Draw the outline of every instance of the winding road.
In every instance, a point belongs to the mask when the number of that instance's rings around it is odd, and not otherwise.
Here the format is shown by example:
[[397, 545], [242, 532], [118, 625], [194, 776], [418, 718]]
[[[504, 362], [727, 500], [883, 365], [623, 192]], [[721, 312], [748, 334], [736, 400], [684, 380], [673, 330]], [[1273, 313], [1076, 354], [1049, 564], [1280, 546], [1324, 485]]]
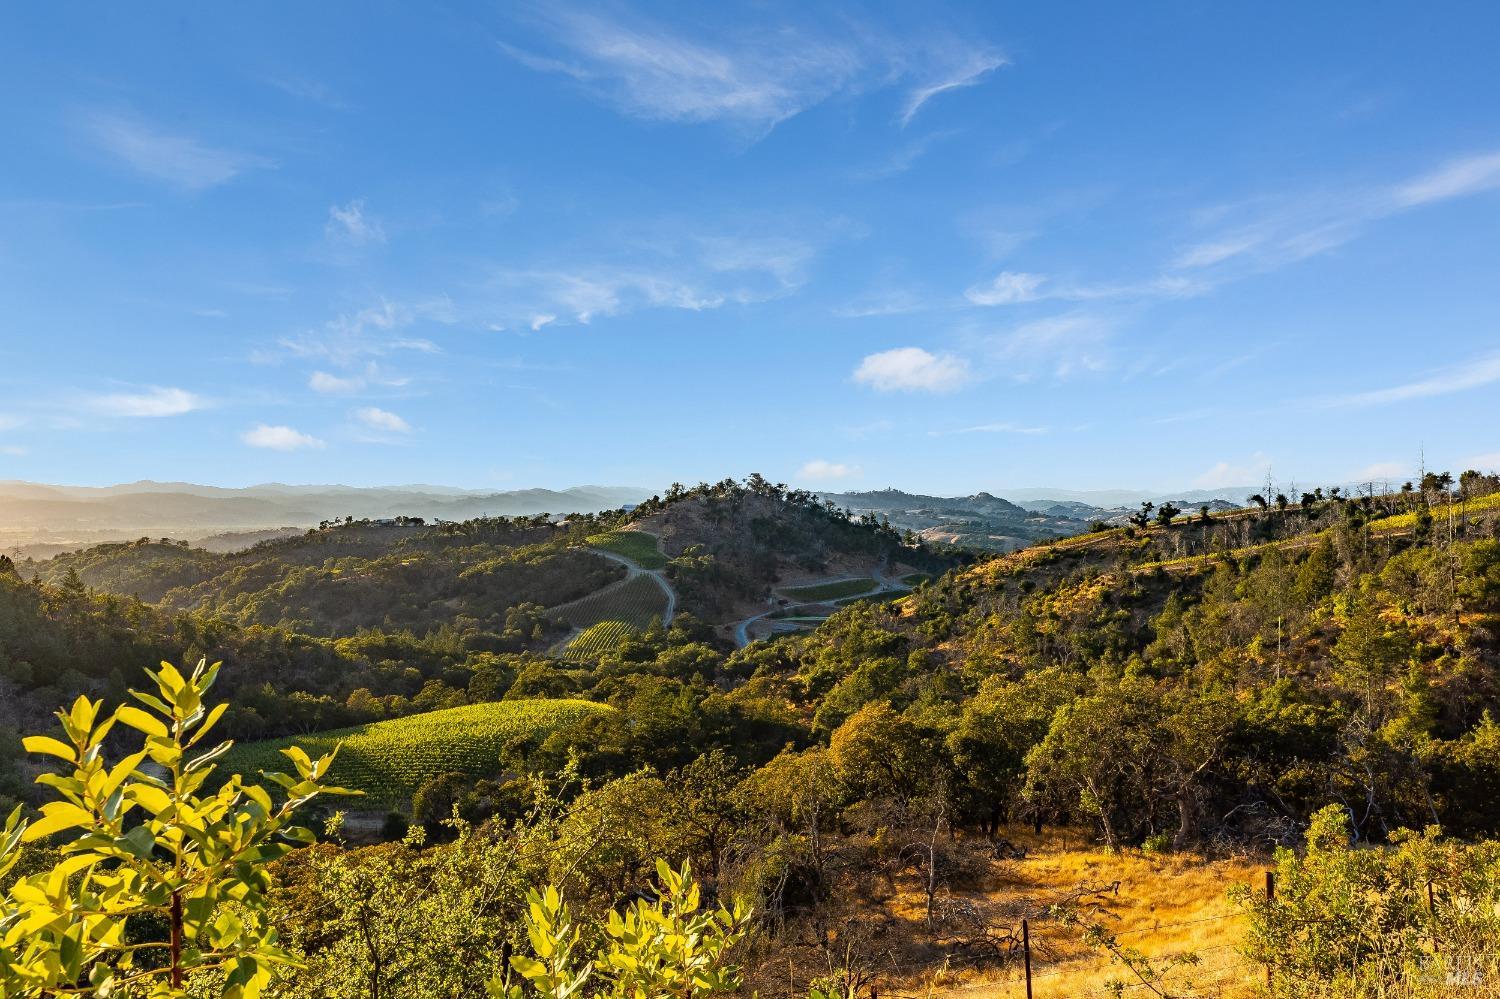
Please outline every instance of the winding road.
[[[868, 593], [857, 595], [862, 598], [890, 592], [908, 592], [912, 588], [899, 580], [892, 580], [884, 574], [889, 562], [883, 561], [879, 566], [872, 568], [868, 576], [847, 576], [835, 577], [797, 584], [797, 587], [823, 585], [857, 579], [872, 578], [877, 586]], [[742, 648], [750, 644], [748, 628], [756, 622], [774, 613], [805, 607], [831, 604], [828, 600], [803, 601], [780, 604], [774, 596], [767, 600], [771, 605], [767, 610], [737, 622], [734, 626], [733, 635], [737, 646]]]
[[[589, 551], [623, 565], [628, 570], [625, 578], [614, 583], [611, 587], [623, 586], [636, 576], [645, 575], [651, 577], [662, 591], [666, 599], [666, 608], [663, 615], [663, 625], [669, 625], [675, 613], [677, 595], [666, 579], [662, 570], [653, 570], [645, 569], [635, 562], [622, 555], [598, 548], [588, 548]], [[596, 591], [592, 596], [605, 591]]]

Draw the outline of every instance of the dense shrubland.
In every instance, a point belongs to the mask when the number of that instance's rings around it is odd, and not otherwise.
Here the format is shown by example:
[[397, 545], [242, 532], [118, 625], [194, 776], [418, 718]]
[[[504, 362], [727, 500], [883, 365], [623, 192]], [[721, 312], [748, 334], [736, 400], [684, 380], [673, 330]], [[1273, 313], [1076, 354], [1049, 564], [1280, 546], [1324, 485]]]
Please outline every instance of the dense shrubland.
[[[1337, 974], [1313, 969], [1324, 946], [1305, 932], [1338, 897], [1333, 882], [1408, 888], [1418, 859], [1457, 909], [1484, 905], [1496, 873], [1489, 839], [1500, 833], [1500, 563], [1495, 482], [1465, 475], [1461, 491], [1440, 480], [1388, 497], [1266, 498], [1245, 511], [1102, 531], [951, 571], [901, 601], [850, 605], [811, 634], [729, 651], [691, 614], [626, 639], [591, 663], [559, 663], [533, 651], [469, 650], [449, 632], [312, 639], [174, 614], [68, 586], [0, 580], [0, 646], [10, 683], [47, 694], [122, 688], [128, 662], [207, 652], [232, 659], [221, 682], [244, 704], [224, 717], [225, 731], [250, 732], [292, 695], [232, 681], [235, 661], [280, 666], [325, 713], [302, 716], [308, 731], [349, 723], [348, 716], [516, 697], [580, 697], [612, 706], [507, 748], [488, 775], [436, 774], [416, 795], [421, 814], [385, 823], [387, 844], [333, 822], [334, 842], [278, 861], [277, 923], [312, 970], [283, 986], [286, 995], [471, 994], [501, 969], [490, 959], [441, 957], [525, 950], [526, 888], [556, 882], [580, 921], [601, 919], [648, 883], [657, 858], [689, 859], [711, 897], [753, 905], [755, 931], [744, 955], [749, 983], [767, 992], [862, 989], [894, 946], [919, 963], [962, 953], [1002, 964], [1015, 958], [1000, 919], [950, 905], [952, 893], [982, 888], [1015, 825], [1073, 828], [1115, 849], [1223, 851], [1280, 848], [1284, 912], [1251, 899], [1251, 949], [1312, 994], [1343, 995]], [[1352, 981], [1430, 962], [1434, 933], [1418, 912], [1390, 913], [1391, 940], [1339, 953]], [[898, 893], [920, 906], [915, 928], [883, 908]], [[39, 682], [36, 662], [70, 663], [76, 674]], [[445, 907], [475, 915], [459, 927], [442, 923]], [[1404, 833], [1436, 825], [1454, 841]], [[1493, 926], [1476, 924], [1465, 931], [1493, 944]]]

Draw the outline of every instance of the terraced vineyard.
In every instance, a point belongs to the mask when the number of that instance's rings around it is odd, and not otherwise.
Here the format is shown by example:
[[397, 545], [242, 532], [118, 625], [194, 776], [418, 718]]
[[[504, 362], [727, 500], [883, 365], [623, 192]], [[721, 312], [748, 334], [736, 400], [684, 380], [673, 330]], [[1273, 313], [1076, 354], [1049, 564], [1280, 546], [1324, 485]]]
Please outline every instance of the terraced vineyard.
[[655, 579], [646, 575], [638, 576], [553, 611], [554, 615], [582, 631], [553, 652], [559, 656], [576, 661], [592, 659], [616, 646], [624, 637], [645, 629], [653, 621], [664, 617], [667, 609], [667, 598]]
[[291, 771], [292, 765], [279, 751], [295, 744], [315, 758], [343, 743], [330, 775], [332, 783], [366, 792], [363, 798], [349, 799], [349, 808], [408, 808], [413, 792], [429, 777], [450, 771], [477, 775], [494, 774], [504, 745], [518, 738], [540, 738], [587, 715], [614, 710], [605, 705], [580, 700], [546, 699], [481, 703], [309, 735], [237, 745], [223, 758], [220, 773], [256, 774], [260, 771]]
[[668, 562], [660, 550], [658, 540], [655, 536], [641, 531], [623, 530], [596, 535], [589, 538], [588, 543], [593, 546], [627, 558], [646, 569], [653, 570], [664, 568]]
[[645, 629], [653, 619], [662, 617], [667, 609], [666, 596], [653, 578], [645, 575], [639, 575], [618, 585], [609, 587], [552, 611], [555, 616], [578, 628], [588, 628], [601, 622], [618, 621], [639, 629]]
[[859, 578], [791, 588], [784, 588], [779, 591], [786, 596], [801, 601], [830, 601], [846, 597], [864, 595], [875, 589], [877, 584], [873, 578]]
[[638, 633], [638, 629], [622, 621], [609, 620], [600, 622], [585, 629], [565, 645], [558, 653], [563, 659], [579, 662], [597, 659], [601, 655], [617, 647], [625, 638]]

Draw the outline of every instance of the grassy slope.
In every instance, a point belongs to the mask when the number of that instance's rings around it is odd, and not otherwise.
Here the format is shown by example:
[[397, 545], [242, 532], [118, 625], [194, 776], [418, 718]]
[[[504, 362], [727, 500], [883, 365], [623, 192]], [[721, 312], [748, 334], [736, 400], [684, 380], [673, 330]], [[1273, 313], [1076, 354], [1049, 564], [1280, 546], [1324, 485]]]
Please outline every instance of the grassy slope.
[[867, 594], [875, 588], [876, 584], [872, 578], [860, 578], [805, 586], [779, 589], [779, 592], [788, 597], [802, 601], [818, 601], [831, 600]]
[[[1263, 969], [1246, 962], [1237, 951], [1246, 923], [1225, 894], [1231, 883], [1261, 884], [1263, 867], [1243, 859], [1211, 860], [1192, 854], [1150, 855], [1134, 849], [1113, 853], [1070, 845], [1053, 832], [1039, 838], [1018, 830], [1010, 832], [1012, 841], [1029, 849], [1025, 860], [1000, 862], [1000, 889], [994, 894], [980, 893], [979, 899], [1047, 904], [1086, 883], [1105, 887], [1118, 879], [1119, 890], [1100, 897], [1104, 912], [1098, 919], [1126, 946], [1136, 947], [1155, 959], [1191, 952], [1199, 956], [1201, 963], [1184, 971], [1203, 991], [1196, 993], [1229, 999], [1249, 999], [1263, 980]], [[1135, 981], [1127, 969], [1079, 943], [1078, 934], [1045, 915], [1032, 919], [1034, 993], [1039, 997], [1107, 996], [1110, 980]], [[951, 993], [973, 999], [1020, 999], [1026, 995], [1019, 965], [976, 972], [957, 963], [933, 982], [935, 994]], [[922, 899], [916, 892], [904, 892], [890, 902], [896, 913], [914, 921], [922, 919]], [[1180, 987], [1185, 979], [1176, 973], [1171, 981]]]
[[643, 568], [653, 570], [660, 569], [666, 566], [667, 560], [660, 550], [657, 537], [644, 532], [631, 530], [619, 530], [593, 536], [588, 539], [590, 545], [630, 559]]
[[367, 797], [349, 800], [352, 808], [388, 808], [406, 805], [415, 789], [430, 776], [451, 771], [480, 775], [497, 773], [501, 749], [513, 739], [539, 737], [588, 714], [613, 710], [603, 705], [579, 700], [519, 700], [476, 704], [315, 734], [237, 745], [223, 759], [220, 772], [253, 774], [263, 770], [289, 772], [292, 764], [279, 751], [295, 744], [315, 758], [342, 744], [330, 776], [334, 783], [364, 791]]

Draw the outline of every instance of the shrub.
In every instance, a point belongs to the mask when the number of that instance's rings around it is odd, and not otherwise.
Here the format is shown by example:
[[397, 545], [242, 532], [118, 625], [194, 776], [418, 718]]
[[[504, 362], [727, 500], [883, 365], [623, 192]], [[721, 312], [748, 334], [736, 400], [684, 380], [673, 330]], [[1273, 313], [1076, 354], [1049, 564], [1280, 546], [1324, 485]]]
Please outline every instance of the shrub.
[[[322, 784], [335, 753], [315, 761], [293, 746], [283, 753], [294, 764], [296, 775], [266, 774], [286, 795], [278, 807], [265, 789], [232, 775], [214, 794], [201, 794], [229, 742], [194, 750], [227, 710], [224, 703], [210, 709], [203, 701], [220, 668], [201, 661], [189, 677], [165, 662], [152, 677], [158, 693], [131, 693], [147, 710], [127, 704], [104, 717], [101, 703], [78, 697], [70, 710], [58, 712], [66, 738], [29, 737], [25, 749], [61, 759], [72, 771], [44, 774], [36, 780], [57, 793], [30, 825], [14, 810], [0, 838], [0, 876], [16, 867], [22, 843], [59, 838], [61, 860], [49, 870], [11, 883], [0, 906], [0, 997], [35, 997], [78, 993], [179, 996], [190, 975], [195, 985], [229, 999], [256, 997], [271, 978], [273, 967], [297, 963], [280, 945], [268, 913], [266, 865], [314, 838], [311, 832], [292, 823], [294, 811], [320, 794], [345, 792]], [[144, 736], [142, 748], [110, 766], [105, 761], [104, 739], [118, 723]]]

